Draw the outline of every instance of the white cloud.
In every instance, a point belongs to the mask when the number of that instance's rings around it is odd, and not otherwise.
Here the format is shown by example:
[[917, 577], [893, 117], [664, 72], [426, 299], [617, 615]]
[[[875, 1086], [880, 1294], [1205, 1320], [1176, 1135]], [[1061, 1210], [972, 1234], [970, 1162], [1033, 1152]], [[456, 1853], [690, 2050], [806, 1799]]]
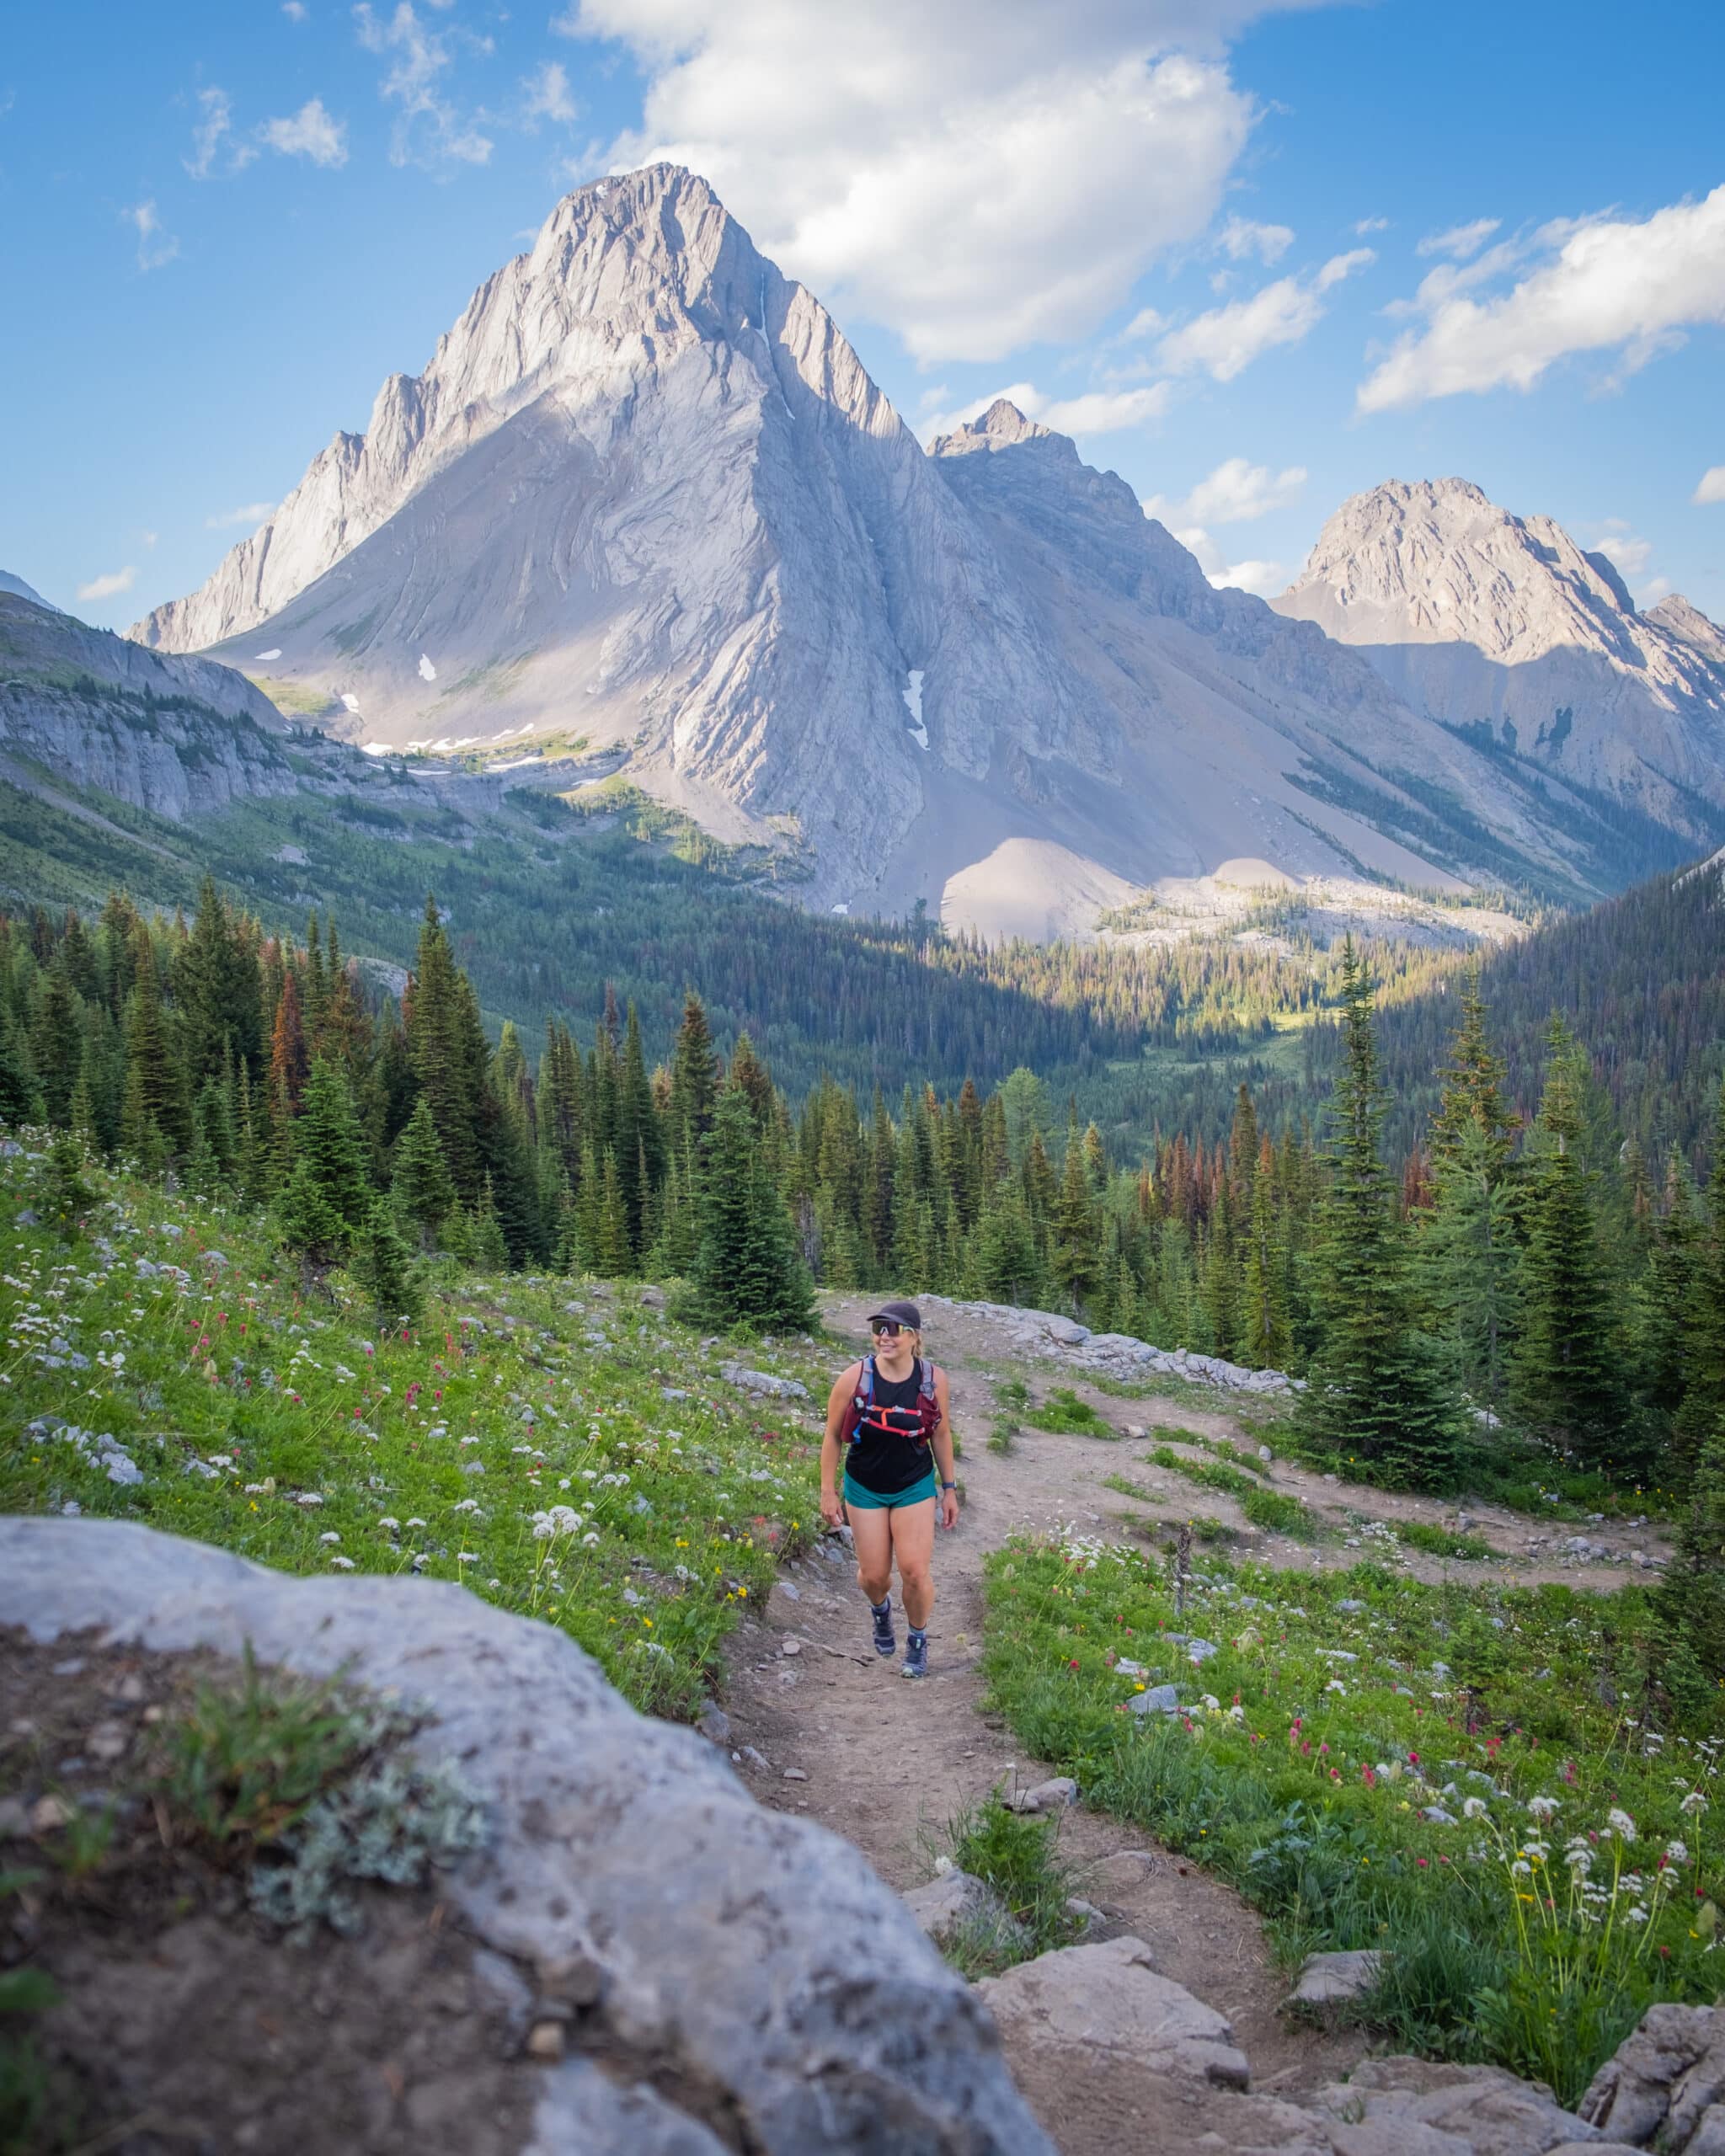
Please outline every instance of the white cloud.
[[1226, 37], [1281, 0], [1095, 0], [1063, 18], [1058, 46], [1050, 46], [1046, 0], [878, 0], [868, 8], [826, 8], [789, 0], [581, 0], [553, 24], [564, 34], [622, 40], [648, 77], [643, 124], [611, 146], [617, 168], [664, 156], [706, 174], [764, 250], [836, 305], [896, 329], [920, 360], [993, 359], [1037, 338], [1069, 342], [1088, 334], [1163, 250], [1204, 233], [1257, 116], [1252, 99], [1232, 83], [1220, 48]]
[[543, 118], [558, 124], [570, 124], [577, 116], [578, 108], [570, 92], [566, 69], [560, 62], [547, 61], [521, 83], [525, 111], [530, 120]]
[[[354, 8], [360, 45], [390, 62], [380, 84], [380, 96], [400, 107], [392, 136], [391, 160], [393, 164], [487, 163], [494, 143], [465, 117], [443, 86], [454, 68], [457, 44], [483, 53], [491, 51], [490, 39], [475, 37], [454, 25], [439, 29], [420, 18], [410, 0], [399, 0], [385, 21], [369, 3]], [[447, 7], [450, 0], [430, 0], [433, 8]]]
[[1688, 324], [1725, 322], [1725, 184], [1702, 200], [1669, 205], [1638, 221], [1605, 215], [1548, 225], [1522, 244], [1493, 248], [1485, 259], [1493, 271], [1539, 258], [1508, 291], [1482, 300], [1459, 288], [1455, 274], [1440, 268], [1425, 279], [1408, 311], [1424, 316], [1424, 328], [1406, 333], [1357, 391], [1357, 405], [1364, 413], [1391, 409], [1435, 398], [1507, 386], [1530, 390], [1557, 361], [1577, 353], [1616, 351], [1619, 380], [1680, 340]]
[[1231, 215], [1218, 237], [1218, 246], [1234, 261], [1242, 260], [1254, 255], [1267, 266], [1273, 266], [1290, 248], [1296, 236], [1288, 227], [1258, 222]]
[[1595, 551], [1605, 554], [1621, 573], [1626, 580], [1641, 576], [1648, 568], [1653, 550], [1652, 542], [1628, 532], [1614, 532], [1597, 540]]
[[146, 529], [138, 533], [141, 542], [146, 548], [153, 548], [158, 542], [159, 534], [155, 531]]
[[76, 597], [80, 601], [99, 600], [122, 594], [131, 590], [135, 581], [136, 572], [135, 567], [129, 565], [118, 571], [100, 575], [76, 588]]
[[138, 270], [143, 273], [164, 265], [178, 257], [179, 242], [163, 228], [155, 201], [152, 198], [122, 211], [121, 221], [131, 225], [136, 232], [137, 244], [136, 259]]
[[1172, 535], [1196, 557], [1210, 584], [1219, 588], [1239, 588], [1263, 596], [1283, 587], [1287, 580], [1284, 567], [1278, 562], [1252, 558], [1231, 563], [1227, 563], [1206, 530], [1196, 526], [1174, 531]]
[[1707, 468], [1698, 483], [1692, 498], [1692, 502], [1699, 506], [1725, 502], [1725, 464]]
[[1251, 465], [1243, 456], [1226, 459], [1181, 499], [1154, 495], [1144, 502], [1145, 511], [1173, 529], [1179, 525], [1199, 526], [1253, 520], [1290, 504], [1298, 496], [1308, 477], [1305, 467], [1290, 467], [1274, 475], [1268, 467]]
[[977, 419], [1001, 398], [1016, 405], [1027, 416], [1058, 432], [1081, 437], [1127, 430], [1149, 424], [1166, 413], [1172, 385], [1161, 382], [1131, 389], [1115, 388], [1092, 392], [1063, 399], [1051, 398], [1028, 381], [1011, 383], [950, 411], [928, 413], [921, 424], [921, 437], [926, 444]]
[[1375, 258], [1370, 249], [1362, 248], [1331, 259], [1311, 276], [1294, 275], [1275, 280], [1249, 297], [1208, 312], [1163, 337], [1156, 350], [1158, 362], [1172, 373], [1206, 372], [1217, 381], [1231, 381], [1267, 350], [1301, 341], [1324, 316], [1319, 296]]
[[302, 0], [282, 0], [281, 12], [292, 22], [297, 24], [305, 22], [308, 17], [308, 11]]
[[251, 145], [232, 140], [232, 104], [226, 91], [212, 85], [197, 93], [201, 116], [193, 131], [194, 155], [182, 163], [187, 173], [196, 180], [207, 179], [219, 168], [230, 173], [242, 169], [258, 155]]
[[1420, 256], [1444, 255], [1459, 262], [1471, 258], [1500, 227], [1501, 219], [1482, 218], [1420, 239], [1415, 251]]
[[238, 506], [227, 511], [216, 513], [206, 517], [206, 529], [214, 531], [243, 526], [249, 530], [256, 528], [269, 516], [275, 505], [273, 502], [266, 500]]
[[1386, 217], [1379, 216], [1367, 217], [1357, 221], [1354, 228], [1356, 236], [1365, 237], [1389, 229], [1390, 221]]
[[268, 120], [259, 131], [262, 141], [280, 154], [304, 156], [318, 167], [333, 169], [346, 163], [348, 155], [344, 123], [331, 117], [318, 98], [313, 97], [291, 116]]

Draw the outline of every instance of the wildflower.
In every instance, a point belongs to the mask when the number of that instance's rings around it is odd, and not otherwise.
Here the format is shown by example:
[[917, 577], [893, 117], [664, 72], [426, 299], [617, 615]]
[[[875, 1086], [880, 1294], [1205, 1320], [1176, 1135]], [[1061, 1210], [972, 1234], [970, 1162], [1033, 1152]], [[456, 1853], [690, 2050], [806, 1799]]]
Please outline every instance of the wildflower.
[[463, 1565], [478, 1561], [478, 1553], [462, 1552], [458, 1554], [457, 1563]]
[[1485, 1801], [1479, 1797], [1469, 1797], [1463, 1801], [1463, 1818], [1469, 1820], [1477, 1819], [1487, 1815], [1488, 1808]]
[[1696, 1814], [1706, 1808], [1709, 1800], [1700, 1790], [1693, 1790], [1681, 1801], [1679, 1808], [1681, 1812], [1690, 1815]]
[[379, 1527], [393, 1532], [399, 1529], [400, 1522], [393, 1516], [381, 1516], [377, 1523]]
[[1636, 1838], [1636, 1828], [1632, 1818], [1621, 1807], [1612, 1807], [1608, 1812], [1608, 1827], [1626, 1844], [1632, 1844]]
[[338, 1545], [341, 1539], [339, 1534], [334, 1531], [327, 1531], [319, 1536], [320, 1542], [326, 1545]]
[[581, 1537], [583, 1546], [590, 1547], [598, 1546], [600, 1537], [597, 1533], [589, 1531]]
[[334, 1568], [347, 1571], [354, 1570], [354, 1560], [342, 1556], [337, 1555], [332, 1556], [330, 1562]]
[[1551, 1817], [1559, 1807], [1558, 1801], [1552, 1797], [1542, 1796], [1532, 1798], [1528, 1802], [1527, 1810], [1533, 1817], [1539, 1821]]
[[1685, 1844], [1679, 1839], [1674, 1839], [1668, 1844], [1664, 1854], [1667, 1860], [1674, 1864], [1680, 1864], [1686, 1860], [1688, 1852]]

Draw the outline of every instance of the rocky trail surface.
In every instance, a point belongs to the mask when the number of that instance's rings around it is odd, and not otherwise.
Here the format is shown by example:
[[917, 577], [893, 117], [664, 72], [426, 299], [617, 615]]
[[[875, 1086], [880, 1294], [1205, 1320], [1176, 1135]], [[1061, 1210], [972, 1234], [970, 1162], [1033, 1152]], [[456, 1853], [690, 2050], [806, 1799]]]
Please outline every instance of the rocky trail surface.
[[[856, 1845], [889, 1883], [905, 1892], [930, 1881], [952, 1818], [992, 1790], [1026, 1791], [1052, 1775], [987, 1709], [981, 1670], [984, 1560], [1016, 1532], [1075, 1524], [1082, 1533], [1130, 1540], [1201, 1511], [1238, 1525], [1242, 1551], [1276, 1565], [1334, 1569], [1390, 1548], [1385, 1534], [1414, 1519], [1454, 1529], [1456, 1510], [1441, 1501], [1364, 1489], [1275, 1459], [1272, 1486], [1302, 1499], [1323, 1524], [1319, 1545], [1252, 1531], [1227, 1497], [1145, 1463], [1159, 1441], [1202, 1460], [1203, 1440], [1275, 1452], [1276, 1427], [1263, 1385], [1228, 1392], [1165, 1380], [1167, 1391], [1127, 1398], [1086, 1381], [1108, 1352], [1014, 1311], [925, 1299], [925, 1348], [948, 1373], [964, 1505], [959, 1530], [937, 1536], [930, 1674], [912, 1684], [874, 1654], [847, 1545], [836, 1535], [782, 1572], [765, 1612], [737, 1636], [721, 1714], [708, 1724], [764, 1804], [824, 1824]], [[1152, 1971], [1221, 2017], [1226, 2041], [1249, 2063], [1251, 2099], [1211, 2070], [1171, 2076], [1143, 2045], [1057, 2041], [1060, 2014], [1022, 2007], [1017, 1971], [986, 1986], [1017, 2077], [1064, 2156], [1182, 2145], [1213, 2132], [1229, 2148], [1326, 2141], [1292, 2100], [1313, 2100], [1365, 2057], [1365, 2037], [1287, 2018], [1288, 1977], [1273, 1964], [1258, 1918], [1231, 1889], [1125, 1823], [1080, 1804], [1061, 1814], [1059, 1849], [1077, 1868], [1076, 1892], [1097, 1909], [1077, 1955], [1124, 1954], [1126, 1976]], [[1396, 1554], [1415, 1574], [1529, 1586], [1547, 1579], [1616, 1586], [1666, 1554], [1656, 1531], [1533, 1521], [1500, 1507], [1475, 1507], [1462, 1517], [1497, 1558], [1458, 1565], [1402, 1545]], [[1040, 1397], [1052, 1383], [1068, 1386], [1112, 1424], [1120, 1441], [1039, 1431], [1025, 1422], [1008, 1453], [985, 1449], [999, 1386], [1018, 1376]], [[824, 1298], [828, 1324], [862, 1349], [868, 1301], [838, 1294]], [[1101, 2000], [1121, 1991], [1122, 1970], [1099, 1965], [1071, 1972]], [[1130, 1478], [1156, 1502], [1130, 1500], [1104, 1485], [1108, 1476]], [[806, 1418], [818, 1422], [825, 1401], [811, 1398]]]

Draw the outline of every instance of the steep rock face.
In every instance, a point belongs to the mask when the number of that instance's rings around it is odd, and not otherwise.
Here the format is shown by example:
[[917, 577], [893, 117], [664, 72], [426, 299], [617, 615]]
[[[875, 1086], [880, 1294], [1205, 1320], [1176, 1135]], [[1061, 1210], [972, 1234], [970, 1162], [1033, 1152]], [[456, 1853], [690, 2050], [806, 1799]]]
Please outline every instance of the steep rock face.
[[51, 611], [48, 603], [24, 579], [9, 572], [0, 570], [0, 595], [8, 594], [20, 597]]
[[1683, 595], [1673, 593], [1647, 611], [1643, 620], [1655, 624], [1717, 666], [1725, 667], [1725, 630], [1699, 611]]
[[1300, 578], [1273, 604], [1280, 613], [1317, 623], [1329, 636], [1359, 648], [1407, 704], [1450, 725], [1488, 728], [1494, 744], [1532, 764], [1628, 801], [1690, 840], [1711, 835], [1708, 808], [1725, 812], [1725, 686], [1707, 653], [1658, 613], [1638, 615], [1615, 568], [1604, 556], [1585, 552], [1549, 517], [1518, 518], [1493, 504], [1476, 485], [1455, 479], [1384, 484], [1346, 502], [1327, 523]]
[[386, 382], [366, 436], [337, 438], [262, 531], [235, 549], [202, 590], [152, 615], [133, 634], [158, 648], [206, 648], [334, 703], [342, 730], [369, 744], [446, 749], [522, 737], [620, 750], [629, 777], [725, 839], [792, 846], [805, 863], [804, 902], [900, 908], [921, 897], [956, 921], [1038, 936], [1081, 930], [1150, 879], [1263, 859], [1303, 874], [1365, 869], [1425, 885], [1475, 873], [1588, 880], [1588, 841], [1469, 747], [1405, 710], [1362, 660], [1240, 594], [1213, 592], [1190, 554], [1141, 513], [1130, 489], [1006, 403], [925, 455], [820, 302], [764, 260], [701, 179], [660, 165], [579, 189], [558, 205], [531, 247], [482, 286], [422, 375]]
[[177, 820], [244, 796], [291, 792], [297, 782], [280, 745], [285, 728], [276, 708], [242, 675], [207, 659], [164, 657], [35, 602], [0, 592], [0, 754], [11, 776], [29, 785], [32, 775], [17, 759]]

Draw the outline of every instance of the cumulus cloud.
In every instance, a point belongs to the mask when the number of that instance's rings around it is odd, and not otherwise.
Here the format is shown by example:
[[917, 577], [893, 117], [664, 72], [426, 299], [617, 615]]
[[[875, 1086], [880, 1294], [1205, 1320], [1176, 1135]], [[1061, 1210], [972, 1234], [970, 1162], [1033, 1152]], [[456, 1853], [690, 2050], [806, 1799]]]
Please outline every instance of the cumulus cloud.
[[1703, 474], [1692, 497], [1692, 501], [1699, 506], [1725, 502], [1725, 464], [1709, 467]]
[[308, 18], [308, 11], [302, 0], [283, 0], [280, 12], [296, 24], [304, 23]]
[[[1546, 225], [1525, 241], [1495, 248], [1480, 259], [1488, 270], [1465, 285], [1445, 265], [1430, 273], [1406, 310], [1424, 318], [1423, 327], [1405, 333], [1356, 392], [1363, 413], [1391, 409], [1445, 396], [1508, 386], [1529, 390], [1561, 359], [1586, 352], [1616, 353], [1615, 378], [1621, 379], [1681, 341], [1690, 324], [1725, 322], [1725, 184], [1701, 200], [1670, 205], [1639, 221], [1605, 214]], [[1492, 277], [1513, 267], [1518, 278], [1509, 291], [1480, 299], [1473, 294]]]
[[1029, 382], [1017, 382], [980, 397], [955, 409], [929, 413], [921, 423], [921, 437], [926, 444], [975, 419], [1001, 398], [1014, 404], [1028, 417], [1056, 431], [1080, 437], [1114, 433], [1145, 425], [1165, 414], [1172, 391], [1170, 383], [1160, 382], [1135, 387], [1101, 389], [1066, 398], [1051, 398]]
[[1461, 262], [1476, 254], [1486, 240], [1499, 229], [1501, 221], [1494, 218], [1481, 218], [1422, 238], [1417, 244], [1416, 253], [1423, 257], [1442, 255]]
[[76, 588], [76, 598], [81, 601], [101, 600], [125, 593], [131, 590], [135, 581], [136, 573], [135, 566], [129, 565], [117, 571], [99, 575]]
[[[490, 39], [473, 36], [453, 23], [440, 29], [419, 15], [411, 0], [400, 0], [385, 19], [369, 4], [357, 5], [355, 13], [360, 46], [388, 62], [380, 85], [380, 96], [399, 109], [392, 135], [391, 160], [395, 165], [485, 164], [494, 145], [462, 112], [450, 92], [458, 47], [487, 54], [492, 49]], [[434, 8], [446, 9], [451, 0], [430, 0]]]
[[156, 203], [152, 198], [123, 210], [120, 219], [131, 227], [136, 236], [136, 263], [140, 272], [147, 272], [171, 262], [179, 253], [178, 238], [166, 232], [160, 220]]
[[1359, 237], [1367, 237], [1387, 230], [1391, 222], [1386, 217], [1377, 216], [1365, 218], [1357, 221], [1354, 227], [1354, 234]]
[[200, 117], [193, 131], [193, 157], [182, 161], [186, 172], [195, 179], [204, 180], [219, 172], [232, 173], [243, 168], [258, 155], [254, 147], [233, 138], [231, 100], [223, 89], [211, 85], [197, 93]]
[[1152, 495], [1144, 504], [1146, 514], [1158, 518], [1172, 530], [1178, 526], [1199, 526], [1253, 520], [1292, 504], [1308, 478], [1306, 467], [1291, 466], [1275, 474], [1266, 466], [1251, 464], [1243, 456], [1224, 460], [1183, 499]]
[[566, 68], [560, 62], [547, 61], [522, 82], [523, 110], [530, 121], [543, 118], [557, 124], [569, 124], [576, 119], [578, 109], [570, 91]]
[[1196, 557], [1210, 584], [1219, 588], [1239, 588], [1263, 597], [1284, 586], [1288, 579], [1284, 565], [1273, 560], [1250, 558], [1230, 563], [1204, 527], [1195, 526], [1173, 530], [1172, 535]]
[[1296, 235], [1286, 226], [1261, 223], [1231, 215], [1218, 237], [1218, 245], [1232, 260], [1240, 261], [1254, 255], [1267, 266], [1273, 266], [1290, 248]]
[[242, 526], [254, 530], [268, 517], [275, 505], [272, 501], [266, 500], [238, 506], [227, 511], [216, 513], [206, 517], [206, 528], [213, 531]]
[[1313, 274], [1292, 275], [1274, 281], [1250, 296], [1205, 312], [1162, 338], [1156, 355], [1160, 365], [1172, 373], [1206, 372], [1217, 381], [1230, 382], [1268, 349], [1300, 342], [1324, 316], [1322, 294], [1375, 259], [1372, 250], [1361, 248], [1329, 259]]
[[259, 131], [268, 147], [281, 154], [303, 156], [319, 167], [334, 169], [345, 164], [348, 157], [344, 124], [332, 118], [318, 99], [314, 96], [291, 116], [268, 120]]
[[621, 40], [648, 78], [643, 124], [611, 146], [615, 168], [665, 157], [706, 174], [765, 250], [837, 305], [896, 329], [918, 359], [992, 360], [1036, 338], [1070, 341], [1090, 333], [1161, 252], [1204, 232], [1257, 115], [1252, 100], [1230, 78], [1223, 40], [1281, 0], [1093, 0], [1064, 19], [1058, 48], [1049, 45], [1046, 0], [879, 0], [869, 8], [819, 8], [795, 0], [580, 0], [553, 24], [568, 35]]

